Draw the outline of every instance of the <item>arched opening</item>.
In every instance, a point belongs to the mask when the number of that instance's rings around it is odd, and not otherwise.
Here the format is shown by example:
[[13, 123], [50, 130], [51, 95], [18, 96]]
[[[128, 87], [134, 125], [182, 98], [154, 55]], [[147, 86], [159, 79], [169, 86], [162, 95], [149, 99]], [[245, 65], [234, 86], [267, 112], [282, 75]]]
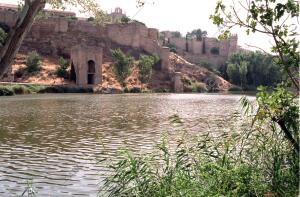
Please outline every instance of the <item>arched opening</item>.
[[76, 73], [75, 68], [73, 63], [73, 61], [71, 65], [70, 76], [70, 80], [75, 82], [76, 84]]
[[89, 85], [90, 85], [94, 84], [95, 72], [96, 68], [95, 70], [95, 62], [93, 60], [89, 60], [88, 63], [87, 77], [87, 81]]

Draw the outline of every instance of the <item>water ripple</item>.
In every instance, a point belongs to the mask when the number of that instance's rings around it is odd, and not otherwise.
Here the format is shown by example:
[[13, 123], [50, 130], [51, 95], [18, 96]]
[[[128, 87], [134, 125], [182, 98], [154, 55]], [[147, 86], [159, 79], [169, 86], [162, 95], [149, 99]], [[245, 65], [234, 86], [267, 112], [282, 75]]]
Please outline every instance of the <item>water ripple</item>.
[[233, 113], [238, 111], [238, 101], [241, 96], [237, 95], [199, 94], [159, 94], [121, 95], [50, 94], [46, 95], [30, 95], [0, 98], [0, 196], [19, 196], [24, 190], [26, 180], [33, 179], [34, 185], [37, 189], [39, 196], [96, 196], [99, 182], [108, 172], [104, 165], [98, 162], [100, 158], [118, 159], [118, 150], [125, 146], [134, 150], [140, 150], [149, 151], [160, 138], [164, 131], [175, 136], [179, 133], [169, 122], [169, 117], [177, 113], [182, 119], [185, 127], [192, 133], [197, 134], [202, 132], [224, 130], [224, 121], [229, 121]]

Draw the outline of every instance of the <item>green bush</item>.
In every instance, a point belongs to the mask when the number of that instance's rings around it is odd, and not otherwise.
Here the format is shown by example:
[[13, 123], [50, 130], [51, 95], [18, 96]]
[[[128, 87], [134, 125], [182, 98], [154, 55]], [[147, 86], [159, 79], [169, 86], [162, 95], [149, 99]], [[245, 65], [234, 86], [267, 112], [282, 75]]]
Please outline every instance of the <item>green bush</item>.
[[4, 86], [0, 86], [0, 96], [13, 96], [14, 95], [14, 91], [9, 87]]
[[193, 81], [186, 75], [185, 74], [182, 78], [182, 80], [183, 84], [188, 86], [192, 85]]
[[12, 85], [12, 90], [14, 93], [15, 94], [28, 94], [32, 93], [29, 88], [23, 85], [14, 85], [13, 87]]
[[41, 58], [39, 54], [35, 51], [33, 51], [29, 53], [27, 59], [26, 64], [27, 70], [29, 73], [36, 72], [40, 70], [41, 70]]
[[67, 71], [69, 67], [69, 61], [64, 59], [65, 58], [61, 57], [59, 59], [59, 64], [57, 68], [56, 67], [56, 72], [55, 72], [58, 77], [67, 78], [68, 76], [68, 71]]
[[170, 43], [166, 43], [164, 46], [169, 48], [170, 52], [177, 53], [177, 49], [175, 45]]
[[47, 86], [39, 91], [38, 93], [91, 93], [93, 92], [93, 88], [87, 87], [68, 86]]
[[191, 84], [192, 88], [192, 92], [208, 92], [208, 90], [205, 83], [202, 83], [196, 82]]
[[125, 81], [126, 79], [131, 73], [130, 65], [133, 63], [133, 57], [125, 55], [120, 49], [114, 49], [116, 50], [111, 50], [112, 57], [115, 63], [113, 65], [113, 71], [118, 80], [123, 86], [125, 85]]
[[204, 67], [210, 71], [215, 73], [219, 75], [220, 75], [220, 72], [218, 70], [218, 66], [212, 63], [207, 61], [204, 61], [199, 64], [197, 65], [202, 66]]
[[152, 69], [155, 64], [159, 61], [159, 57], [155, 55], [156, 56], [148, 55], [141, 55], [139, 61], [138, 67], [139, 71], [139, 73], [138, 77], [141, 82], [144, 83], [148, 82], [151, 78], [152, 74]]
[[124, 15], [121, 19], [121, 23], [122, 23], [126, 24], [130, 22], [131, 20], [129, 17], [125, 16]]

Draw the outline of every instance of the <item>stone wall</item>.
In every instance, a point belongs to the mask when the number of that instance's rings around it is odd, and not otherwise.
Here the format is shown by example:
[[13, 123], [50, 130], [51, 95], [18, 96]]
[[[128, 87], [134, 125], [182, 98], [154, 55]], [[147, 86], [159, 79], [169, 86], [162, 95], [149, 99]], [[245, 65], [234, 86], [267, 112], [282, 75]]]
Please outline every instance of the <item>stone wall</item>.
[[[26, 37], [21, 47], [21, 51], [27, 51], [36, 50], [40, 53], [55, 56], [62, 56], [66, 58], [70, 58], [71, 50], [72, 46], [80, 45], [103, 48], [103, 54], [108, 53], [112, 47], [125, 46], [143, 52], [151, 54], [155, 54], [159, 56], [161, 60], [161, 67], [164, 71], [168, 69], [170, 52], [167, 48], [163, 48], [159, 41], [159, 33], [157, 29], [149, 28], [142, 24], [137, 22], [133, 22], [128, 24], [108, 24], [104, 26], [97, 26], [85, 20], [77, 20], [66, 17], [55, 16], [36, 20], [34, 23], [31, 30]], [[177, 38], [171, 37], [171, 33], [166, 32], [169, 42], [173, 44], [178, 48], [177, 52], [189, 61], [193, 63], [200, 63], [204, 61], [208, 61], [220, 66], [225, 63], [229, 55], [237, 50], [237, 36], [233, 36], [229, 40], [219, 41], [214, 38], [205, 38], [201, 41], [194, 40], [188, 40], [186, 46], [186, 38]], [[17, 17], [17, 13], [9, 10], [0, 10], [0, 21], [10, 26], [13, 26]], [[210, 54], [210, 50], [214, 47], [219, 48], [219, 55]], [[205, 53], [202, 52], [205, 47]], [[185, 49], [188, 45], [188, 50]]]
[[[123, 46], [135, 49], [146, 53], [158, 55], [161, 59], [163, 69], [166, 69], [168, 65], [168, 61], [169, 53], [168, 49], [164, 49], [159, 43], [158, 35], [159, 33], [157, 29], [149, 28], [142, 24], [137, 22], [126, 24], [108, 24], [104, 26], [97, 26], [85, 20], [77, 20], [64, 17], [53, 17], [43, 18], [35, 21], [30, 31], [27, 35], [23, 42], [20, 50], [26, 52], [36, 50], [42, 54], [56, 56], [62, 56], [69, 59], [71, 55], [71, 48], [77, 45], [81, 45], [102, 48], [107, 52], [113, 46]], [[0, 21], [12, 27], [17, 17], [17, 13], [5, 10], [0, 10]]]
[[[238, 50], [237, 41], [237, 35], [233, 35], [230, 39], [220, 41], [214, 38], [207, 37], [202, 39], [204, 40], [199, 41], [195, 39], [187, 40], [184, 38], [177, 38], [173, 37], [170, 31], [163, 32], [165, 38], [165, 42], [169, 42], [171, 44], [175, 45], [178, 54], [184, 57], [191, 62], [197, 64], [204, 61], [208, 61], [220, 66], [224, 65], [226, 61], [230, 55]], [[211, 53], [212, 48], [219, 48], [219, 54], [217, 55]]]

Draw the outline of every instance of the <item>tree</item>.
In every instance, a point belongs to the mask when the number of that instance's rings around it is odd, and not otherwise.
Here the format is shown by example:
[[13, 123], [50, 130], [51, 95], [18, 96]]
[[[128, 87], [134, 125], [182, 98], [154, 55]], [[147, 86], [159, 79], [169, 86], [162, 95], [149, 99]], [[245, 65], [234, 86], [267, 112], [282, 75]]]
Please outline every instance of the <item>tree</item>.
[[0, 80], [6, 72], [9, 67], [12, 63], [14, 58], [20, 47], [23, 40], [27, 34], [30, 30], [35, 18], [40, 11], [45, 7], [46, 3], [48, 3], [56, 8], [64, 8], [69, 5], [74, 6], [80, 6], [83, 12], [88, 12], [94, 14], [96, 18], [104, 18], [103, 16], [105, 15], [99, 8], [98, 4], [93, 0], [24, 0], [24, 4], [19, 14], [15, 24], [11, 29], [6, 37], [4, 46], [0, 50]]
[[[266, 88], [259, 88], [257, 97], [259, 108], [257, 113], [256, 120], [267, 121], [275, 123], [280, 127], [286, 138], [291, 144], [295, 152], [299, 155], [299, 107], [296, 101], [299, 96], [299, 80], [298, 76], [299, 62], [299, 41], [296, 39], [298, 35], [297, 28], [294, 22], [299, 16], [299, 2], [291, 0], [280, 1], [272, 0], [251, 0], [240, 2], [240, 8], [237, 4], [227, 7], [221, 0], [216, 4], [215, 13], [210, 17], [214, 23], [222, 29], [222, 34], [219, 38], [227, 38], [230, 34], [230, 30], [234, 27], [244, 28], [247, 34], [258, 32], [270, 36], [273, 40], [272, 52], [277, 55], [274, 58], [275, 62], [283, 71], [283, 76], [286, 76], [283, 83], [279, 84], [276, 88], [269, 90]], [[240, 14], [237, 10], [244, 10], [244, 14]]]
[[114, 49], [116, 50], [111, 50], [111, 54], [113, 59], [115, 62], [113, 65], [113, 70], [118, 80], [121, 85], [125, 85], [125, 81], [126, 79], [131, 73], [130, 65], [132, 64], [133, 60], [134, 59], [130, 56], [126, 56], [120, 49]]
[[131, 20], [129, 17], [125, 16], [124, 15], [121, 19], [121, 23], [125, 23], [126, 24], [130, 22]]
[[139, 74], [138, 76], [139, 80], [143, 83], [147, 83], [151, 78], [152, 74], [152, 69], [154, 65], [155, 64], [159, 61], [159, 57], [158, 56], [146, 55], [141, 55], [140, 57], [138, 66], [137, 66], [139, 70]]
[[202, 41], [203, 38], [207, 36], [207, 31], [204, 31], [200, 29], [196, 29], [191, 32], [188, 32], [187, 35], [187, 37], [194, 38], [195, 38], [199, 41]]
[[[234, 84], [243, 86], [243, 88], [247, 86], [254, 87], [261, 85], [270, 86], [274, 87], [278, 83], [282, 81], [282, 73], [278, 65], [274, 63], [273, 56], [269, 54], [265, 54], [258, 51], [253, 52], [241, 53], [235, 53], [230, 56], [227, 61], [227, 65], [226, 72], [223, 72], [223, 76], [228, 76], [230, 81]], [[236, 65], [235, 68], [236, 73], [233, 73], [233, 67], [232, 65]], [[232, 66], [227, 66], [231, 64]]]

